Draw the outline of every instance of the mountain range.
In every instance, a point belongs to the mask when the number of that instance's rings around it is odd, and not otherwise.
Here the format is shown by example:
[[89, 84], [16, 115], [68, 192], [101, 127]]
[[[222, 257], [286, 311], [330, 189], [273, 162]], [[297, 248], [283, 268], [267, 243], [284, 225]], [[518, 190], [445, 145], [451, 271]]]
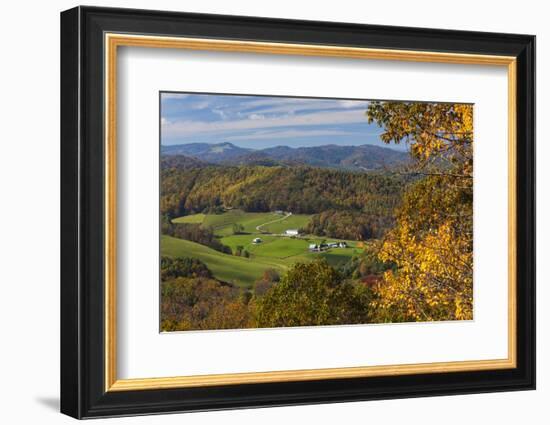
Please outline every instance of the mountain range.
[[165, 157], [176, 155], [181, 155], [193, 158], [208, 163], [234, 165], [291, 165], [304, 164], [319, 167], [339, 168], [353, 170], [374, 170], [386, 167], [392, 167], [406, 162], [409, 158], [409, 153], [388, 148], [370, 145], [348, 146], [341, 146], [332, 144], [312, 147], [300, 147], [294, 148], [287, 146], [279, 146], [262, 149], [253, 149], [243, 148], [226, 142], [217, 144], [195, 143], [176, 145], [161, 145], [161, 155]]

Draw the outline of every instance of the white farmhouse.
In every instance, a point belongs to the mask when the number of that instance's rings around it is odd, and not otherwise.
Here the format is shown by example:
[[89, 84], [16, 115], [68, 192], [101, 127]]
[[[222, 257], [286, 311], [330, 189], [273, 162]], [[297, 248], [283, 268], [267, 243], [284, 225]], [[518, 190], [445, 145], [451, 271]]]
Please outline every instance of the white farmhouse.
[[298, 229], [287, 229], [285, 232], [286, 235], [289, 236], [297, 236], [299, 233]]

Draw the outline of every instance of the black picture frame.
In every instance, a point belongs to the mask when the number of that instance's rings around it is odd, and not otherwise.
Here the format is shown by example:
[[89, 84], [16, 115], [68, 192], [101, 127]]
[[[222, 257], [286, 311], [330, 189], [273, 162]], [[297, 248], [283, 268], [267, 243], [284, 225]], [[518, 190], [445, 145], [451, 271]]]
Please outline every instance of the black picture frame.
[[[504, 34], [260, 18], [90, 7], [78, 7], [61, 12], [61, 412], [76, 418], [82, 418], [306, 404], [535, 389], [535, 37], [530, 35]], [[286, 382], [131, 391], [105, 392], [104, 295], [104, 175], [105, 171], [103, 138], [104, 132], [104, 32], [130, 33], [287, 43], [302, 43], [322, 45], [514, 56], [517, 60], [517, 367], [512, 369]]]

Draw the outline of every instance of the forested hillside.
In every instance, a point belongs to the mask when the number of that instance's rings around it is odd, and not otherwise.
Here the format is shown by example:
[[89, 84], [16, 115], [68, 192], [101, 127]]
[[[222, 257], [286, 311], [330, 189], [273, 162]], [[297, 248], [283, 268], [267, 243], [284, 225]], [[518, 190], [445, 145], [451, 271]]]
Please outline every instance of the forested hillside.
[[[295, 214], [319, 214], [331, 210], [330, 218], [325, 214], [322, 219], [316, 220], [316, 227], [324, 226], [332, 218], [337, 220], [341, 219], [350, 224], [354, 220], [370, 229], [362, 232], [366, 238], [369, 232], [379, 234], [381, 230], [391, 225], [394, 210], [398, 205], [401, 191], [405, 182], [403, 177], [380, 174], [357, 173], [330, 169], [301, 166], [297, 167], [233, 166], [199, 166], [175, 156], [163, 162], [162, 177], [161, 213], [170, 218], [222, 208], [237, 208], [249, 212], [265, 212], [279, 210], [289, 211]], [[339, 236], [327, 229], [320, 233], [329, 236]], [[330, 228], [341, 227], [336, 224]]]

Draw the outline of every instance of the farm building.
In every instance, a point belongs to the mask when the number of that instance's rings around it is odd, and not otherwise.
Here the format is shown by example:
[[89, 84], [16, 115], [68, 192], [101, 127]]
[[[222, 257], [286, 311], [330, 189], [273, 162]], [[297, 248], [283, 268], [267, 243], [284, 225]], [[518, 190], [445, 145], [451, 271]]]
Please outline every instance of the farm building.
[[299, 233], [298, 229], [287, 229], [285, 232], [286, 235], [289, 236], [297, 236]]
[[253, 244], [257, 244], [262, 242], [263, 241], [259, 238], [254, 238], [252, 242]]
[[320, 243], [322, 244], [310, 244], [309, 247], [309, 251], [312, 252], [319, 252], [326, 251], [328, 248], [329, 250], [329, 245], [325, 243]]

